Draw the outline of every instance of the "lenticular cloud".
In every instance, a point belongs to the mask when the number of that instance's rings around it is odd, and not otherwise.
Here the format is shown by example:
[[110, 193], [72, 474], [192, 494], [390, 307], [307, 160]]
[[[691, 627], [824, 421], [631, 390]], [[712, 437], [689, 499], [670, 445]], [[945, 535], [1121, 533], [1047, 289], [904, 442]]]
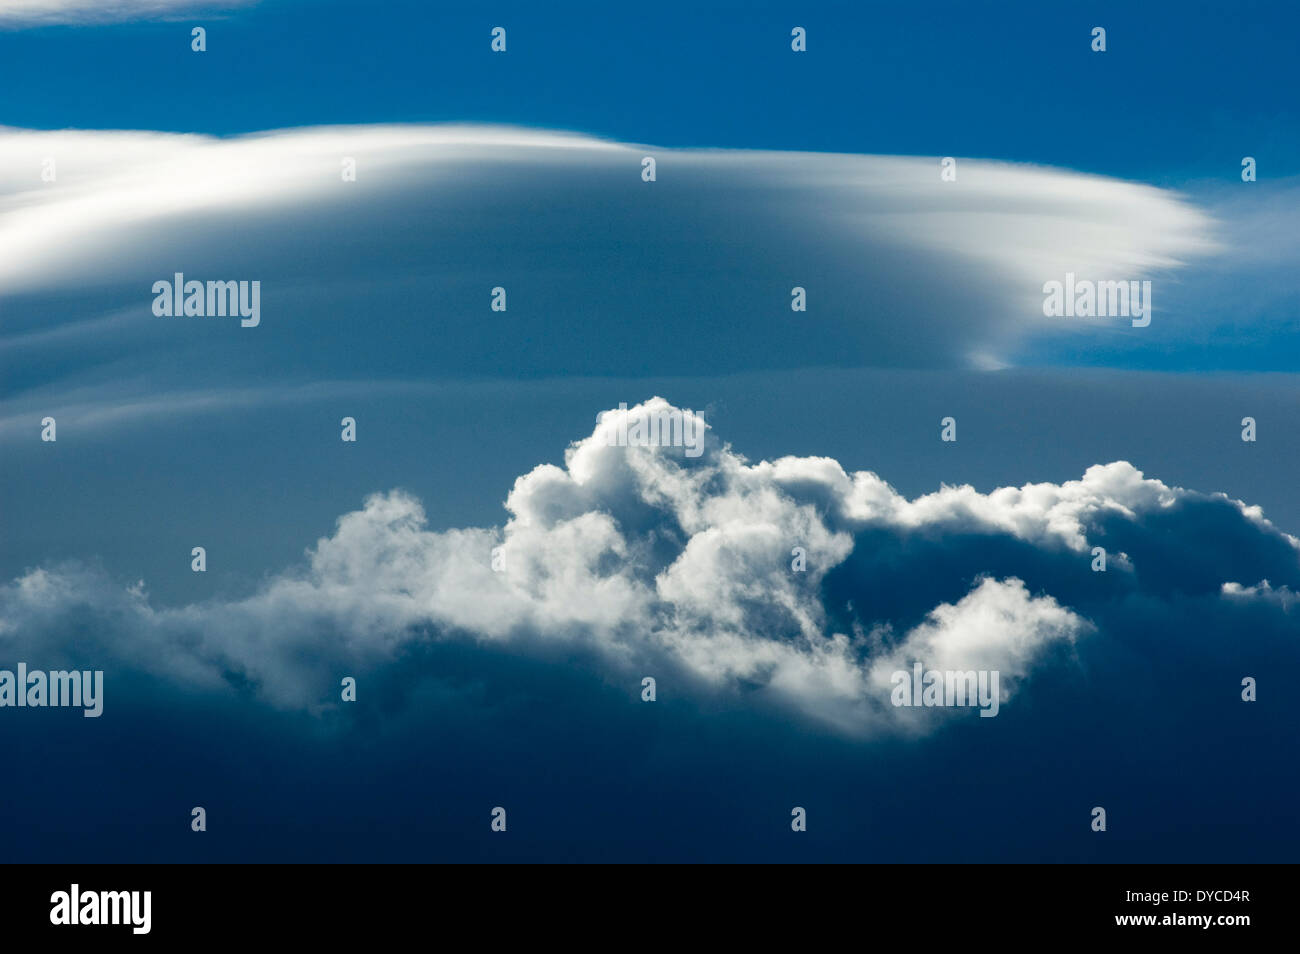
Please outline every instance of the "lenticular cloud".
[[[751, 463], [708, 430], [702, 454], [690, 457], [682, 446], [625, 443], [613, 437], [630, 423], [677, 413], [704, 430], [700, 417], [656, 399], [602, 416], [593, 433], [568, 447], [564, 466], [542, 465], [514, 481], [504, 527], [430, 530], [418, 499], [400, 491], [375, 494], [307, 552], [305, 565], [284, 571], [247, 598], [162, 609], [152, 606], [144, 585], [118, 586], [103, 571], [72, 565], [34, 569], [0, 589], [0, 649], [48, 666], [102, 661], [163, 677], [187, 691], [239, 692], [276, 707], [322, 709], [337, 698], [338, 677], [407, 664], [408, 651], [430, 641], [459, 641], [486, 653], [545, 653], [547, 645], [581, 649], [603, 672], [636, 683], [648, 673], [680, 694], [730, 693], [849, 735], [929, 731], [945, 718], [934, 710], [896, 709], [890, 702], [890, 674], [919, 662], [931, 670], [998, 670], [1004, 712], [1032, 687], [1041, 666], [1075, 666], [1098, 631], [1123, 639], [1126, 619], [1157, 603], [1164, 616], [1250, 624], [1237, 639], [1295, 639], [1294, 600], [1276, 598], [1300, 585], [1300, 544], [1242, 502], [1165, 485], [1122, 461], [1092, 467], [1078, 480], [1001, 488], [985, 494], [963, 485], [907, 500], [873, 472], [846, 473], [833, 459], [791, 457]], [[1212, 655], [1215, 646], [1191, 634], [1169, 633], [1167, 642], [1145, 642], [1141, 651]], [[1204, 552], [1206, 538], [1231, 543], [1227, 551]], [[1107, 570], [1095, 571], [1097, 546], [1107, 550]]]
[[107, 22], [159, 18], [234, 8], [251, 4], [257, 0], [6, 0], [0, 7], [0, 27], [16, 27]]
[[[1132, 336], [1130, 322], [1044, 318], [1043, 283], [1073, 275], [1080, 281], [1157, 279], [1155, 329], [1176, 329], [1161, 313], [1165, 277], [1222, 252], [1215, 222], [1191, 201], [1165, 189], [1057, 169], [963, 158], [960, 184], [940, 182], [936, 160], [922, 157], [673, 148], [618, 142], [554, 130], [458, 124], [303, 127], [230, 137], [144, 131], [0, 129], [0, 306], [13, 313], [3, 344], [58, 353], [75, 337], [81, 380], [75, 414], [109, 403], [131, 417], [147, 406], [176, 408], [192, 391], [264, 388], [261, 371], [248, 371], [247, 338], [212, 334], [208, 361], [188, 361], [189, 341], [152, 310], [159, 280], [258, 280], [265, 308], [253, 334], [284, 386], [337, 377], [331, 357], [346, 348], [351, 373], [376, 379], [604, 374], [614, 361], [631, 373], [677, 376], [789, 367], [1001, 367], [1027, 362], [1041, 342], [1096, 335], [1118, 343]], [[478, 322], [484, 296], [509, 274], [509, 315], [546, 320], [553, 349], [499, 347]], [[353, 335], [377, 314], [407, 315], [440, 315], [437, 344], [372, 354]], [[30, 409], [9, 400], [0, 405], [0, 434]], [[813, 320], [791, 322], [796, 287]], [[151, 386], [121, 401], [133, 370]], [[645, 156], [657, 158], [657, 180], [641, 180]], [[752, 333], [738, 338], [727, 329], [741, 321]], [[302, 349], [304, 337], [333, 347]], [[329, 235], [329, 241], [304, 243], [302, 235]], [[323, 306], [338, 320], [319, 321]]]

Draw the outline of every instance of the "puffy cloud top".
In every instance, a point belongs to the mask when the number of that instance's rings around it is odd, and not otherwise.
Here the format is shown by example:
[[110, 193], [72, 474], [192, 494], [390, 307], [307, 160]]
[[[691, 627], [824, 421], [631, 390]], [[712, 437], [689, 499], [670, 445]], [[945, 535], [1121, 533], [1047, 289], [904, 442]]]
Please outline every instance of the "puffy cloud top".
[[[429, 530], [419, 501], [400, 490], [374, 495], [308, 551], [306, 565], [284, 571], [245, 599], [153, 608], [142, 584], [122, 589], [98, 571], [72, 566], [34, 569], [0, 590], [0, 643], [6, 653], [78, 663], [88, 652], [189, 685], [218, 690], [231, 685], [278, 706], [316, 708], [330, 698], [340, 674], [395, 666], [424, 641], [469, 640], [486, 652], [545, 653], [548, 646], [583, 648], [617, 679], [653, 674], [688, 693], [742, 693], [848, 734], [929, 730], [941, 715], [895, 708], [889, 701], [889, 676], [917, 661], [934, 670], [999, 670], [1003, 701], [1031, 690], [1033, 670], [1053, 659], [1068, 661], [1096, 631], [1121, 631], [1136, 607], [1156, 602], [1167, 619], [1190, 613], [1240, 620], [1248, 610], [1254, 629], [1295, 635], [1293, 591], [1300, 582], [1300, 544], [1240, 501], [1164, 485], [1122, 462], [1093, 466], [1079, 480], [979, 492], [965, 485], [907, 500], [872, 472], [849, 474], [827, 458], [789, 458], [751, 463], [707, 430], [703, 418], [656, 398], [625, 411], [604, 413], [591, 434], [568, 447], [563, 468], [545, 464], [518, 478], [505, 503], [510, 516], [503, 527]], [[677, 415], [707, 435], [698, 456], [672, 444], [619, 443], [617, 434]], [[1206, 540], [1230, 541], [1232, 549], [1205, 563]], [[1092, 572], [1094, 546], [1109, 550], [1107, 573]]]

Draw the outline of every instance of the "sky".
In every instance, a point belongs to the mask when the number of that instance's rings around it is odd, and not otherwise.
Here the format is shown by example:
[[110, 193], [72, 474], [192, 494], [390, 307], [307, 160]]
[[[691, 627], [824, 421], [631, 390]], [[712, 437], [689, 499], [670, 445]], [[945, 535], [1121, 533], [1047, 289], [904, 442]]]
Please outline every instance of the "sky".
[[[1288, 4], [657, 4], [643, 11], [597, 5], [251, 2], [16, 0], [0, 9], [0, 274], [0, 668], [103, 670], [104, 714], [0, 706], [0, 753], [32, 771], [0, 794], [3, 810], [27, 821], [4, 853], [18, 861], [642, 861], [1137, 862], [1295, 860], [1296, 709], [1286, 677], [1300, 660], [1299, 336], [1300, 135], [1290, 53], [1298, 15]], [[1001, 674], [999, 714], [894, 706], [889, 675], [913, 664]], [[260, 282], [257, 326], [233, 317], [159, 316], [154, 287], [174, 278]], [[1046, 282], [1150, 281], [1150, 321], [1046, 315]], [[664, 413], [699, 423], [703, 446], [608, 446], [620, 427]]]

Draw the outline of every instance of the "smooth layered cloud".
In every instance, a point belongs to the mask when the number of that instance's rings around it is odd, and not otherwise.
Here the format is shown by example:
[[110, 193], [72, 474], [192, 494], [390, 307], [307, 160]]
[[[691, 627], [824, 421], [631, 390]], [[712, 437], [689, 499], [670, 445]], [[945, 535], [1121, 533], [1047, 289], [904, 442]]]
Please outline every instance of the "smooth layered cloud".
[[6, 0], [0, 7], [0, 28], [9, 27], [41, 26], [59, 24], [88, 24], [118, 21], [162, 18], [228, 10], [252, 4], [258, 0]]
[[[1039, 339], [1138, 342], [1127, 319], [1070, 321], [1043, 317], [1043, 284], [1072, 272], [1080, 279], [1156, 279], [1155, 328], [1178, 326], [1162, 312], [1162, 284], [1217, 250], [1212, 219], [1181, 196], [1152, 186], [1027, 165], [960, 159], [957, 182], [941, 182], [937, 158], [659, 148], [544, 130], [464, 125], [306, 128], [230, 138], [148, 132], [0, 130], [0, 368], [8, 384], [0, 412], [4, 432], [31, 415], [120, 407], [115, 423], [264, 396], [268, 377], [287, 390], [338, 377], [375, 382], [580, 375], [679, 376], [793, 367], [1002, 367]], [[180, 272], [190, 281], [260, 280], [262, 322], [252, 330], [215, 318], [159, 318], [153, 312], [153, 285]], [[491, 289], [507, 289], [508, 311], [491, 310]], [[795, 287], [806, 289], [807, 312], [791, 311]], [[656, 160], [656, 181], [641, 178], [646, 156]]]
[[[48, 284], [53, 277], [83, 276], [117, 260], [111, 236], [137, 227], [241, 206], [252, 234], [304, 200], [346, 206], [359, 190], [369, 199], [384, 186], [442, 192], [468, 187], [489, 207], [494, 189], [579, 202], [591, 211], [629, 191], [650, 203], [675, 198], [681, 189], [724, 204], [706, 203], [704, 214], [726, 207], [740, 213], [759, 190], [779, 193], [750, 212], [804, 242], [823, 229], [868, 246], [873, 240], [987, 265], [999, 278], [1028, 280], [1041, 306], [1041, 278], [1071, 267], [1085, 277], [1150, 273], [1215, 249], [1208, 218], [1175, 194], [1145, 185], [1035, 166], [966, 159], [957, 182], [940, 182], [937, 162], [927, 158], [724, 150], [660, 149], [559, 132], [506, 127], [405, 125], [307, 128], [231, 138], [139, 132], [5, 130], [0, 142], [5, 168], [0, 236], [6, 288]], [[516, 225], [527, 232], [546, 228], [545, 207], [519, 207]], [[665, 166], [654, 184], [641, 181], [642, 157], [649, 155]], [[612, 222], [608, 213], [595, 217], [632, 237], [648, 221]], [[358, 182], [343, 183], [339, 164], [344, 156], [358, 160]], [[56, 182], [40, 181], [41, 161], [59, 159]], [[87, 241], [65, 258], [67, 242], [80, 235]], [[569, 192], [584, 184], [587, 196]], [[488, 162], [487, 176], [474, 173]]]
[[[636, 684], [647, 674], [678, 695], [733, 697], [854, 736], [934, 730], [953, 712], [899, 710], [889, 702], [890, 676], [899, 669], [998, 670], [1004, 704], [1033, 694], [1034, 673], [1046, 665], [1071, 671], [1098, 636], [1180, 664], [1212, 659], [1234, 640], [1295, 654], [1298, 629], [1292, 592], [1300, 582], [1300, 543], [1240, 501], [1164, 485], [1122, 462], [1092, 467], [1078, 481], [979, 491], [951, 486], [909, 501], [870, 471], [850, 474], [829, 458], [789, 458], [751, 463], [710, 433], [699, 457], [678, 446], [616, 446], [620, 426], [676, 413], [658, 397], [626, 412], [609, 412], [565, 453], [565, 466], [543, 465], [518, 478], [505, 503], [509, 518], [501, 528], [429, 529], [419, 501], [400, 490], [374, 495], [308, 551], [305, 565], [283, 571], [246, 598], [167, 608], [152, 607], [144, 583], [123, 588], [95, 569], [67, 566], [33, 569], [0, 590], [0, 644], [6, 656], [62, 665], [148, 672], [192, 689], [242, 692], [274, 707], [330, 708], [342, 675], [370, 676], [418, 665], [420, 647], [455, 641], [485, 653], [590, 659], [594, 677]], [[1107, 569], [1097, 573], [1095, 546], [1107, 549]], [[1154, 619], [1165, 629], [1155, 634], [1141, 628]]]

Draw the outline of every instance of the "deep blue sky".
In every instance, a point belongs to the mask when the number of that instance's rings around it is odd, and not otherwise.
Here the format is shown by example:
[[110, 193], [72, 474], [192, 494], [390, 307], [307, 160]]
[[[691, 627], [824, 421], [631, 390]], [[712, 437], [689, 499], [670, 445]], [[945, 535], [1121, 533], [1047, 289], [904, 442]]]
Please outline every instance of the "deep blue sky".
[[[309, 124], [473, 120], [562, 128], [648, 144], [1008, 158], [1159, 182], [1236, 177], [1241, 155], [1257, 156], [1263, 177], [1300, 172], [1300, 131], [1295, 93], [1294, 38], [1300, 19], [1294, 3], [729, 3], [689, 4], [505, 3], [443, 5], [410, 0], [364, 5], [338, 0], [269, 0], [226, 17], [0, 33], [0, 86], [7, 90], [0, 122], [32, 128], [133, 128], [225, 134]], [[791, 56], [788, 31], [796, 24], [809, 29], [809, 53]], [[489, 52], [489, 30], [498, 24], [508, 29], [509, 53], [498, 57]], [[192, 56], [187, 33], [194, 24], [208, 28], [208, 53]], [[1108, 52], [1090, 51], [1090, 30], [1099, 24], [1108, 30]]]

